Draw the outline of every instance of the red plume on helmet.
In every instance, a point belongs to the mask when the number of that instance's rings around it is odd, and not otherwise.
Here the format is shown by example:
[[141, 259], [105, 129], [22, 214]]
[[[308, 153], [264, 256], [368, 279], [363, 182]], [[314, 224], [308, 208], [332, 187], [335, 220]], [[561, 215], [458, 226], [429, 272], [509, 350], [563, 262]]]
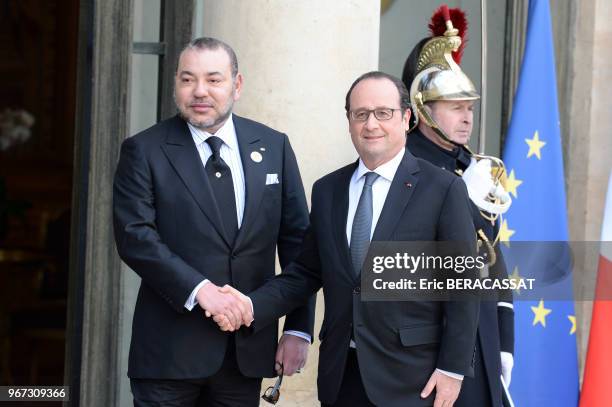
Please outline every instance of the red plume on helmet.
[[450, 19], [454, 28], [458, 30], [461, 41], [461, 45], [457, 51], [452, 53], [454, 61], [459, 65], [466, 45], [468, 24], [465, 12], [458, 8], [449, 9], [447, 5], [443, 4], [435, 11], [428, 26], [430, 31], [433, 36], [443, 36], [447, 29], [446, 21]]

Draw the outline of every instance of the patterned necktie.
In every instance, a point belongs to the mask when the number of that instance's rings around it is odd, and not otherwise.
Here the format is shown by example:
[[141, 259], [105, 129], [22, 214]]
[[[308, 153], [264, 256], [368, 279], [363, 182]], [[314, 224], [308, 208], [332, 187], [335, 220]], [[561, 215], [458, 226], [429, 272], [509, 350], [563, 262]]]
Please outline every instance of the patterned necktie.
[[216, 203], [222, 218], [224, 228], [230, 244], [233, 244], [238, 231], [237, 212], [232, 175], [229, 167], [220, 156], [220, 150], [223, 142], [218, 136], [211, 136], [206, 141], [210, 147], [213, 155], [209, 158], [205, 165], [205, 170], [209, 178]]
[[350, 248], [351, 258], [355, 275], [359, 277], [370, 243], [370, 236], [371, 232], [373, 211], [372, 194], [372, 185], [380, 175], [373, 172], [369, 172], [365, 174], [365, 182], [363, 188], [357, 207], [352, 227], [350, 242]]

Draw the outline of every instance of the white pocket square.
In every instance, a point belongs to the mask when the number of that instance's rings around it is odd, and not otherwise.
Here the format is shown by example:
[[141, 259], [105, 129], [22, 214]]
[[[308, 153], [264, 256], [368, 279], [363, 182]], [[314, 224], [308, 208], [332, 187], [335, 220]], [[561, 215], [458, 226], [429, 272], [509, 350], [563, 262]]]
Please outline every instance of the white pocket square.
[[278, 184], [279, 183], [278, 174], [274, 173], [275, 174], [266, 174], [266, 185]]

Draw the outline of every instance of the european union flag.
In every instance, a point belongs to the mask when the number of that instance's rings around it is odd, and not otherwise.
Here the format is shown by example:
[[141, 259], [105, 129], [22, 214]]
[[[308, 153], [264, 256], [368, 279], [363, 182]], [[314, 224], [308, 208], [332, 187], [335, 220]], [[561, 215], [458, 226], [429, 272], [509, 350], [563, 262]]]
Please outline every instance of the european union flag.
[[[513, 195], [513, 203], [500, 228], [500, 239], [511, 248], [515, 241], [567, 241], [568, 237], [566, 203], [554, 59], [549, 4], [548, 0], [530, 0], [526, 44], [518, 89], [515, 97], [512, 118], [504, 150], [504, 159], [508, 172], [507, 190]], [[507, 268], [515, 278], [529, 275], [544, 279], [555, 286], [555, 293], [563, 292], [565, 301], [553, 301], [543, 295], [541, 299], [533, 301], [521, 301], [521, 293], [515, 294], [515, 362], [510, 390], [516, 406], [524, 407], [561, 406], [577, 406], [579, 389], [577, 353], [575, 336], [576, 324], [572, 291], [572, 282], [569, 261], [552, 273], [551, 268], [542, 266], [546, 261], [525, 262], [525, 258], [541, 256], [539, 252], [534, 251], [534, 256], [512, 256], [512, 249], [506, 254]], [[529, 243], [535, 249], [540, 245]], [[557, 244], [557, 249], [566, 244]]]

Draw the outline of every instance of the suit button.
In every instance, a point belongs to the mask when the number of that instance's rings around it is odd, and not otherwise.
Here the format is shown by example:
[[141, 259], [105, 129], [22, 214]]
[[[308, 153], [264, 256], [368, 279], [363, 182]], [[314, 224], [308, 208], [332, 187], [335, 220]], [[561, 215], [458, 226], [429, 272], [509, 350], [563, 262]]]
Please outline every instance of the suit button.
[[238, 257], [233, 253], [231, 253], [230, 257], [233, 261], [234, 260]]
[[355, 287], [353, 290], [353, 294], [360, 294], [360, 287]]

